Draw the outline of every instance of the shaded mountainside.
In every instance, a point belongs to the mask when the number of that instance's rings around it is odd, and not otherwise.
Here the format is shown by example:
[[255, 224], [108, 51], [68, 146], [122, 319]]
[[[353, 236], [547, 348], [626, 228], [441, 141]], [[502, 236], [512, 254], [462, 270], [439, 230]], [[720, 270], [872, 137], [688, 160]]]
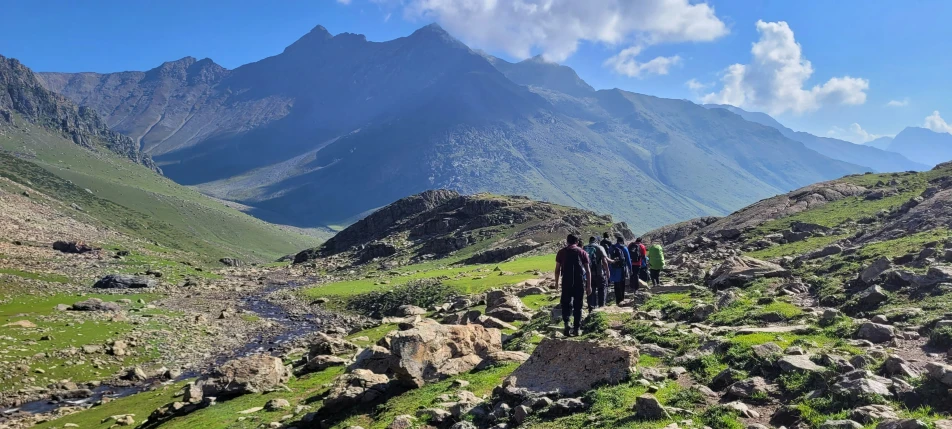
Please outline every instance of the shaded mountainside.
[[611, 216], [599, 215], [589, 211], [534, 201], [525, 197], [484, 194], [462, 195], [452, 190], [431, 190], [399, 200], [378, 210], [335, 235], [320, 247], [300, 252], [295, 258], [295, 263], [341, 255], [347, 260], [354, 260], [359, 264], [379, 258], [379, 262], [396, 265], [430, 259], [452, 258], [467, 264], [499, 262], [531, 252], [550, 251], [559, 247], [568, 233], [599, 236], [604, 232], [623, 235], [628, 241], [635, 238], [625, 223], [613, 223]]
[[952, 160], [952, 134], [937, 132], [925, 128], [915, 127], [908, 127], [892, 138], [886, 149], [922, 163], [930, 165], [934, 165]]
[[250, 206], [258, 217], [303, 226], [342, 226], [392, 201], [429, 189], [444, 188], [467, 194], [482, 192], [519, 195], [613, 214], [639, 230], [693, 217], [727, 213], [750, 202], [811, 183], [863, 171], [867, 168], [831, 159], [782, 136], [778, 131], [684, 101], [662, 99], [615, 90], [594, 91], [569, 68], [534, 59], [513, 64], [475, 52], [433, 24], [405, 37], [385, 42], [369, 42], [364, 36], [346, 33], [334, 36], [319, 26], [277, 55], [227, 71], [208, 60], [182, 59], [146, 72], [102, 74], [43, 74], [46, 86], [102, 113], [112, 127], [138, 139], [172, 179], [210, 195]]
[[103, 147], [155, 171], [159, 171], [150, 157], [142, 152], [137, 144], [129, 138], [109, 129], [93, 108], [85, 106], [79, 107], [68, 99], [45, 88], [34, 73], [15, 59], [0, 56], [0, 126], [15, 126], [14, 113], [32, 123], [36, 123], [63, 134], [77, 144], [89, 149]]
[[737, 114], [749, 121], [759, 123], [777, 129], [786, 137], [802, 143], [808, 148], [831, 158], [863, 166], [869, 167], [876, 172], [922, 171], [931, 167], [935, 163], [923, 162], [921, 157], [914, 158], [902, 155], [882, 144], [870, 142], [864, 145], [856, 144], [841, 140], [817, 136], [804, 132], [795, 131], [784, 126], [767, 114], [756, 112], [749, 112], [733, 106], [725, 105], [708, 105], [704, 107], [725, 109]]

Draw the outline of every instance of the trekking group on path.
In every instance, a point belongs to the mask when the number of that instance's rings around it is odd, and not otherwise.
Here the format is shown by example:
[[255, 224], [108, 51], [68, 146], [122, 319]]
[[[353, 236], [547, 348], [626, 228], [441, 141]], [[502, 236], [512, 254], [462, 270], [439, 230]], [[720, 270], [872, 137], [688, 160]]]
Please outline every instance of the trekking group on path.
[[[628, 288], [637, 291], [641, 282], [655, 286], [661, 286], [660, 276], [665, 265], [662, 247], [657, 244], [651, 245], [641, 238], [627, 245], [622, 235], [616, 235], [614, 244], [610, 241], [608, 233], [604, 233], [600, 243], [594, 236], [590, 237], [587, 245], [581, 246], [579, 237], [571, 234], [567, 236], [567, 245], [556, 254], [555, 283], [558, 290], [561, 281], [561, 298], [560, 302], [565, 335], [579, 336], [582, 316], [583, 299], [587, 299], [588, 312], [607, 305], [609, 286], [611, 286], [616, 306], [621, 306]], [[573, 326], [570, 331], [569, 319], [573, 318]]]

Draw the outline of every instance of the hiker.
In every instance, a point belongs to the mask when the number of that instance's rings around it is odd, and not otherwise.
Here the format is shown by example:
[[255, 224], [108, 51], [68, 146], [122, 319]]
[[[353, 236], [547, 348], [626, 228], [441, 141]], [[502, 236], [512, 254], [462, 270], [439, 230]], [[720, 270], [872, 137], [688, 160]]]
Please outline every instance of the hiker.
[[647, 250], [648, 254], [650, 274], [651, 281], [654, 286], [660, 286], [661, 284], [660, 275], [665, 266], [664, 256], [662, 246], [658, 244], [650, 245]]
[[647, 250], [643, 243], [643, 239], [639, 236], [634, 243], [629, 244], [629, 250], [632, 260], [632, 275], [635, 291], [637, 291], [640, 285], [639, 280], [644, 281], [647, 285], [649, 281], [648, 262]]
[[571, 233], [567, 238], [567, 246], [561, 249], [556, 255], [555, 284], [558, 290], [560, 279], [562, 284], [560, 305], [562, 309], [562, 317], [564, 324], [564, 335], [570, 336], [569, 323], [570, 314], [574, 317], [571, 335], [575, 336], [579, 335], [583, 304], [583, 295], [592, 295], [591, 277], [589, 273], [590, 262], [587, 254], [579, 245], [579, 238]]
[[616, 305], [620, 305], [624, 298], [626, 283], [630, 277], [630, 270], [632, 265], [630, 256], [622, 235], [616, 235], [616, 243], [609, 248], [608, 251], [610, 261], [610, 281], [614, 287]]
[[596, 242], [596, 237], [591, 236], [587, 245], [582, 248], [588, 255], [590, 263], [590, 267], [589, 271], [592, 276], [591, 282], [593, 291], [588, 298], [588, 311], [591, 312], [594, 308], [605, 307], [606, 293], [607, 276], [610, 270], [609, 265], [609, 258], [604, 247], [600, 245]]
[[612, 246], [612, 242], [610, 240], [610, 236], [608, 232], [604, 232], [602, 236], [602, 240], [598, 244], [603, 247], [606, 251]]

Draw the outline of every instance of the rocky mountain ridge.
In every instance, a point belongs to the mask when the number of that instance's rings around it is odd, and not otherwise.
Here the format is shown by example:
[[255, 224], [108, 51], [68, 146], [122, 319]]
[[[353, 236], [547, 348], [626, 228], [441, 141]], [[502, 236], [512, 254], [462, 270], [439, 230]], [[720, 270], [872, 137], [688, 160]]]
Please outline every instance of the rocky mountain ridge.
[[93, 108], [84, 106], [78, 107], [67, 98], [50, 91], [43, 86], [32, 71], [15, 59], [0, 56], [0, 125], [15, 126], [18, 117], [30, 122], [39, 124], [63, 134], [77, 144], [90, 149], [102, 147], [143, 165], [155, 171], [160, 172], [149, 155], [142, 152], [137, 144], [129, 138], [110, 129]]
[[636, 238], [624, 222], [614, 224], [610, 215], [598, 215], [589, 211], [534, 201], [524, 197], [483, 194], [463, 195], [451, 190], [431, 190], [396, 201], [367, 216], [337, 234], [319, 247], [300, 252], [295, 258], [295, 264], [338, 256], [361, 264], [373, 260], [385, 264], [405, 264], [430, 259], [442, 259], [453, 256], [464, 264], [495, 263], [530, 253], [550, 251], [561, 246], [567, 233], [601, 236], [601, 233], [620, 234], [628, 240]]
[[[445, 188], [468, 194], [483, 192], [519, 195], [611, 213], [640, 230], [690, 217], [726, 213], [758, 199], [821, 180], [864, 171], [864, 167], [831, 160], [766, 127], [682, 101], [661, 99], [616, 90], [594, 91], [569, 68], [534, 59], [512, 64], [476, 53], [437, 26], [427, 26], [406, 37], [375, 43], [355, 34], [332, 35], [320, 25], [278, 55], [226, 71], [209, 61], [186, 58], [149, 71], [105, 74], [42, 74], [46, 86], [102, 113], [111, 127], [138, 139], [171, 178], [213, 196], [247, 205], [262, 219], [281, 212], [282, 221], [301, 226], [347, 225], [389, 202], [430, 189]], [[617, 186], [611, 196], [599, 191], [607, 183], [618, 183], [627, 179], [638, 186]], [[604, 160], [618, 160], [608, 169]]]

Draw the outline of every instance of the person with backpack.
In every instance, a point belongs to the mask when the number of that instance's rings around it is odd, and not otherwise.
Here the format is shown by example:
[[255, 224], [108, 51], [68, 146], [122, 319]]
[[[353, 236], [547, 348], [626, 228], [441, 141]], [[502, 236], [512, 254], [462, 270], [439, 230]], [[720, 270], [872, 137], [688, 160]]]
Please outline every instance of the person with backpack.
[[580, 334], [580, 329], [584, 296], [592, 294], [591, 276], [589, 272], [590, 266], [588, 255], [579, 245], [579, 238], [571, 233], [567, 238], [567, 246], [561, 249], [556, 255], [555, 284], [558, 290], [561, 280], [561, 297], [560, 302], [565, 335], [570, 336], [569, 323], [570, 315], [574, 317], [571, 335], [576, 336]]
[[603, 247], [606, 251], [611, 248], [612, 244], [613, 243], [609, 240], [610, 236], [608, 232], [604, 232], [602, 236], [603, 237], [601, 241], [600, 240], [599, 245]]
[[589, 256], [590, 266], [589, 272], [592, 274], [592, 286], [593, 292], [588, 298], [588, 308], [589, 312], [596, 308], [605, 306], [607, 277], [610, 270], [609, 265], [609, 259], [605, 248], [600, 245], [596, 242], [596, 237], [593, 236], [589, 238], [589, 243], [583, 248]]
[[661, 245], [657, 244], [654, 244], [648, 247], [648, 252], [650, 275], [653, 286], [660, 286], [661, 284], [660, 275], [665, 266], [664, 253]]
[[[639, 279], [647, 284], [650, 281], [649, 274], [647, 249], [643, 243], [643, 239], [639, 237], [634, 243], [629, 244], [629, 253], [631, 254], [632, 262], [632, 278]], [[639, 284], [636, 280], [635, 283], [635, 290], [637, 291]]]
[[609, 248], [608, 251], [610, 261], [610, 281], [614, 287], [616, 305], [620, 305], [624, 298], [626, 283], [630, 278], [630, 272], [632, 263], [630, 254], [624, 242], [624, 238], [620, 235], [616, 235], [616, 243]]

